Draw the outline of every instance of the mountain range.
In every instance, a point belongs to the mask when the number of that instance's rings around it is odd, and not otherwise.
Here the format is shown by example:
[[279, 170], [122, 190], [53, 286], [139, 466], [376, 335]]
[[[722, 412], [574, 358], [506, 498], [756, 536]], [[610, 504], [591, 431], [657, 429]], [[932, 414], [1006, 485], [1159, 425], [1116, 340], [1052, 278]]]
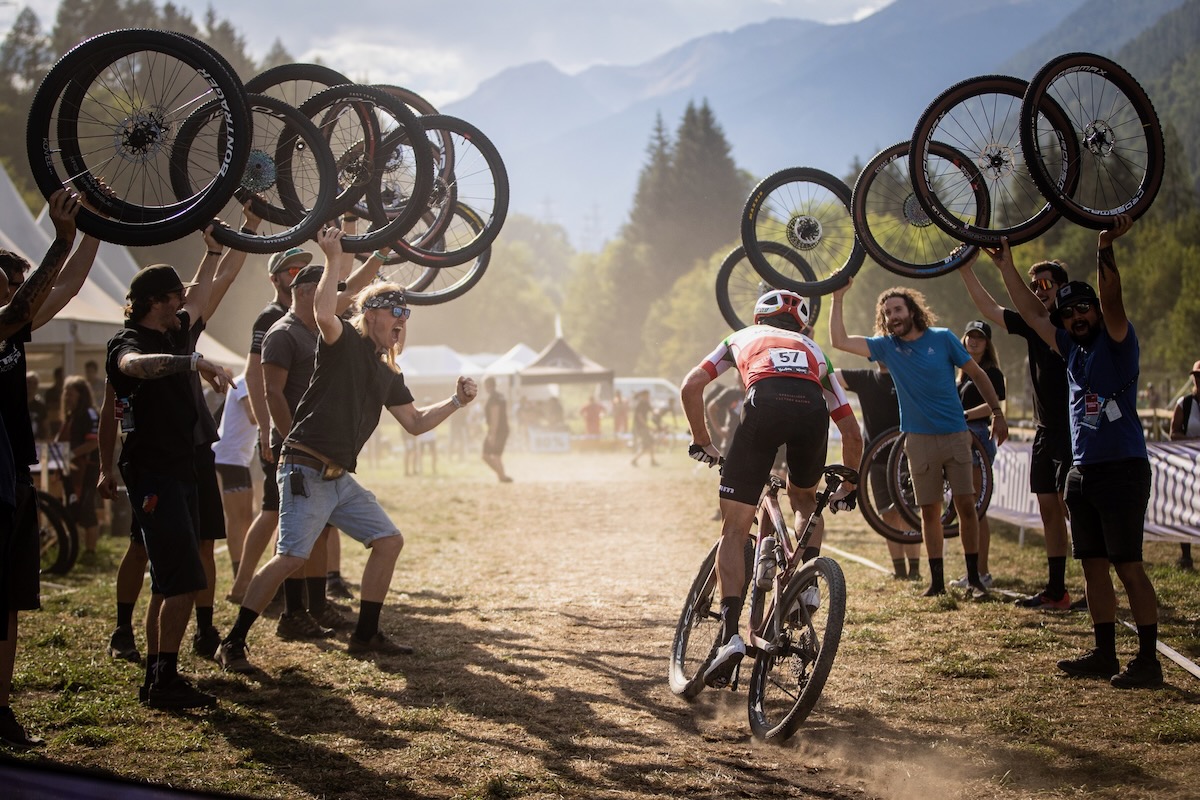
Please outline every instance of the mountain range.
[[[484, 82], [471, 95], [441, 110], [476, 123], [495, 143], [506, 161], [512, 188], [512, 210], [564, 226], [578, 249], [598, 250], [625, 222], [658, 115], [672, 133], [689, 102], [708, 102], [724, 132], [738, 166], [760, 177], [786, 167], [805, 165], [846, 176], [880, 149], [910, 137], [919, 115], [941, 91], [962, 80], [982, 74], [1008, 74], [1027, 79], [1053, 55], [1082, 50], [1110, 55], [1184, 0], [899, 0], [858, 22], [832, 25], [793, 19], [778, 19], [696, 38], [641, 65], [597, 66], [569, 76], [545, 61], [507, 69]], [[729, 220], [729, 241], [738, 237], [738, 219]]]

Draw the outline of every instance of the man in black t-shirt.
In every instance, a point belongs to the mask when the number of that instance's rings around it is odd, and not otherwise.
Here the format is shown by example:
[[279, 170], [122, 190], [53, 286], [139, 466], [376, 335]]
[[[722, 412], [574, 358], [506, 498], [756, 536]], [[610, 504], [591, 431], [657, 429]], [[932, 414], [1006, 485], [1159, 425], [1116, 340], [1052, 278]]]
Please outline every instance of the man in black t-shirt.
[[[406, 431], [415, 435], [431, 430], [476, 396], [475, 381], [459, 376], [454, 395], [439, 404], [418, 409], [394, 362], [403, 347], [409, 310], [401, 286], [385, 283], [372, 285], [359, 295], [360, 313], [349, 323], [337, 315], [336, 276], [331, 268], [322, 273], [313, 304], [319, 335], [316, 363], [311, 383], [302, 398], [282, 447], [279, 471], [281, 510], [277, 554], [252, 578], [234, 626], [218, 651], [218, 660], [227, 670], [247, 672], [253, 669], [246, 657], [245, 637], [282, 581], [307, 560], [323, 527], [329, 522], [371, 549], [363, 575], [359, 619], [347, 646], [351, 654], [410, 654], [413, 648], [393, 642], [379, 631], [379, 616], [404, 539], [371, 493], [362, 488], [353, 477], [359, 453], [378, 423], [380, 409], [385, 407]], [[342, 230], [326, 227], [317, 238], [329, 264], [340, 263]]]
[[195, 352], [193, 321], [201, 325], [209, 309], [213, 279], [222, 250], [207, 228], [204, 234], [207, 250], [194, 284], [185, 288], [172, 266], [161, 264], [143, 268], [130, 282], [125, 327], [109, 341], [105, 372], [116, 402], [116, 415], [125, 438], [119, 464], [150, 566], [152, 595], [147, 615], [147, 669], [139, 698], [154, 708], [179, 709], [216, 705], [216, 698], [193, 687], [177, 670], [179, 648], [196, 595], [204, 591], [209, 582], [200, 553], [200, 521], [196, 450], [203, 428], [191, 373], [199, 373], [220, 393], [230, 385], [232, 373]]
[[484, 382], [484, 388], [488, 394], [484, 411], [486, 430], [482, 451], [482, 459], [496, 474], [500, 482], [512, 482], [511, 477], [507, 475], [502, 458], [509, 432], [507, 405], [506, 398], [496, 390], [495, 377], [487, 376]]
[[[1008, 333], [1023, 337], [1027, 343], [1030, 380], [1033, 391], [1036, 428], [1030, 470], [1030, 490], [1036, 495], [1044, 532], [1048, 566], [1048, 580], [1044, 590], [1016, 602], [1019, 606], [1031, 608], [1066, 609], [1071, 608], [1071, 599], [1065, 583], [1065, 574], [1068, 545], [1066, 508], [1063, 499], [1067, 475], [1072, 464], [1067, 381], [1065, 363], [1022, 318], [1016, 311], [1000, 306], [984, 288], [968, 262], [959, 272], [975, 305], [984, 317], [1005, 328]], [[1069, 281], [1065, 266], [1059, 261], [1041, 261], [1028, 268], [1029, 286], [1022, 285], [1019, 274], [1003, 274], [1010, 299], [1015, 291], [1032, 292], [1047, 310], [1053, 309], [1057, 290]]]

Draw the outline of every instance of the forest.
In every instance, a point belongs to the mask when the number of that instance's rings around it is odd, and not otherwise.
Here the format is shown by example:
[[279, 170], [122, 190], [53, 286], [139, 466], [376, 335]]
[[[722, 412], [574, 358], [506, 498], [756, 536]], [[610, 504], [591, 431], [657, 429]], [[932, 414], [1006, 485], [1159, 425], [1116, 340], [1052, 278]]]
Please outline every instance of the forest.
[[[539, 348], [551, 339], [557, 314], [572, 346], [622, 375], [656, 375], [677, 381], [728, 332], [715, 303], [714, 280], [720, 260], [738, 243], [738, 218], [748, 192], [758, 179], [736, 165], [719, 121], [703, 98], [696, 98], [677, 121], [659, 119], [649, 132], [637, 187], [620, 233], [595, 252], [577, 251], [564, 230], [551, 221], [512, 215], [494, 246], [490, 270], [477, 288], [450, 304], [424, 309], [410, 343], [444, 343], [465, 352], [502, 352], [519, 341]], [[1138, 331], [1142, 349], [1142, 385], [1153, 381], [1165, 400], [1187, 384], [1189, 368], [1200, 355], [1200, 216], [1196, 201], [1200, 171], [1200, 77], [1200, 0], [1188, 0], [1110, 55], [1135, 75], [1154, 101], [1166, 138], [1167, 176], [1154, 206], [1117, 248], [1127, 310]], [[24, 143], [25, 118], [33, 92], [56, 58], [89, 35], [120, 27], [157, 27], [185, 32], [218, 47], [244, 80], [269, 67], [296, 60], [278, 40], [264, 56], [253, 57], [238, 30], [209, 9], [199, 21], [177, 5], [140, 0], [63, 0], [49, 28], [28, 7], [21, 10], [0, 46], [0, 158], [35, 213], [43, 205], [29, 178]], [[1094, 280], [1095, 233], [1061, 221], [1045, 235], [1013, 252], [1018, 269], [1045, 257], [1066, 261], [1074, 279]], [[871, 332], [875, 298], [882, 289], [907, 282], [868, 261], [859, 273], [847, 302], [848, 329], [859, 334]], [[976, 314], [958, 276], [916, 281], [943, 325], [958, 330]], [[997, 336], [997, 345], [1019, 417], [1025, 376], [1023, 343]], [[986, 262], [976, 270], [1001, 303], [1005, 293]], [[858, 169], [872, 154], [856, 154], [841, 177], [853, 187]], [[170, 245], [137, 254], [140, 259], [172, 260], [176, 255]], [[240, 331], [223, 339], [236, 346], [244, 337]], [[818, 323], [818, 341], [828, 340], [823, 321]]]

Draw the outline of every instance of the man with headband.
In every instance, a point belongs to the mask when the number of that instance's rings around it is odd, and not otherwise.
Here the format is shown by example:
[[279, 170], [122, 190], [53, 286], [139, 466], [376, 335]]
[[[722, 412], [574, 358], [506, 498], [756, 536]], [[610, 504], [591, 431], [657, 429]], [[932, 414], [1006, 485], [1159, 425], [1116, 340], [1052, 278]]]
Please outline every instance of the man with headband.
[[[379, 616], [404, 539], [371, 492], [361, 487], [353, 477], [359, 453], [377, 425], [380, 407], [385, 407], [407, 432], [416, 435], [432, 429], [477, 396], [475, 381], [459, 376], [453, 396], [425, 408], [417, 408], [394, 362], [404, 346], [409, 309], [401, 286], [385, 282], [369, 286], [359, 297], [360, 313], [348, 322], [336, 315], [336, 275], [329, 269], [322, 274], [313, 302], [319, 337], [313, 378], [295, 413], [293, 425], [283, 443], [278, 475], [281, 504], [277, 554], [252, 578], [233, 628], [218, 650], [217, 659], [227, 671], [249, 672], [254, 669], [246, 657], [246, 635], [285, 577], [306, 561], [324, 525], [330, 523], [371, 549], [362, 579], [360, 615], [347, 650], [353, 654], [410, 654], [413, 648], [392, 641], [379, 631]], [[317, 239], [330, 264], [340, 262], [342, 231], [327, 227]]]

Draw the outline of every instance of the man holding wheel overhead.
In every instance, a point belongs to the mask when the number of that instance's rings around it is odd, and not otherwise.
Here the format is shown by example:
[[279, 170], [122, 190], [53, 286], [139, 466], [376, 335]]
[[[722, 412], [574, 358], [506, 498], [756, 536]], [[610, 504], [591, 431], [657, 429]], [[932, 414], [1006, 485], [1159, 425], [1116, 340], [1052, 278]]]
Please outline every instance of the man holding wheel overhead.
[[[724, 465], [719, 492], [723, 523], [717, 558], [718, 587], [721, 598], [721, 632], [703, 674], [708, 686], [725, 686], [747, 650], [738, 630], [746, 581], [744, 550], [757, 504], [780, 446], [786, 445], [789, 497], [798, 525], [815, 510], [817, 487], [825, 465], [829, 422], [832, 418], [841, 433], [843, 464], [857, 470], [862, 452], [862, 439], [856, 419], [827, 357], [809, 336], [809, 301], [790, 291], [774, 290], [758, 298], [753, 324], [730, 335], [684, 378], [680, 400], [691, 431], [690, 457], [713, 466], [721, 457], [706, 424], [703, 393], [705, 386], [729, 368], [735, 367], [746, 390], [741, 423], [734, 434]], [[842, 484], [830, 506], [835, 510], [854, 507], [856, 488], [851, 484]], [[822, 530], [820, 522], [802, 556], [806, 561], [819, 556]]]
[[886, 364], [893, 376], [900, 404], [901, 430], [907, 434], [905, 450], [910, 466], [916, 500], [921, 509], [922, 527], [929, 561], [931, 582], [924, 596], [945, 594], [943, 555], [944, 540], [942, 524], [943, 478], [949, 482], [960, 523], [969, 587], [974, 598], [987, 596], [978, 573], [978, 525], [972, 469], [971, 440], [956, 385], [955, 368], [960, 368], [975, 383], [993, 415], [993, 436], [998, 444], [1007, 439], [1007, 427], [998, 397], [982, 367], [974, 361], [953, 332], [930, 324], [935, 321], [919, 291], [898, 287], [885, 290], [876, 301], [876, 337], [848, 336], [843, 319], [843, 300], [852, 282], [834, 292], [830, 316], [831, 343], [839, 349]]

